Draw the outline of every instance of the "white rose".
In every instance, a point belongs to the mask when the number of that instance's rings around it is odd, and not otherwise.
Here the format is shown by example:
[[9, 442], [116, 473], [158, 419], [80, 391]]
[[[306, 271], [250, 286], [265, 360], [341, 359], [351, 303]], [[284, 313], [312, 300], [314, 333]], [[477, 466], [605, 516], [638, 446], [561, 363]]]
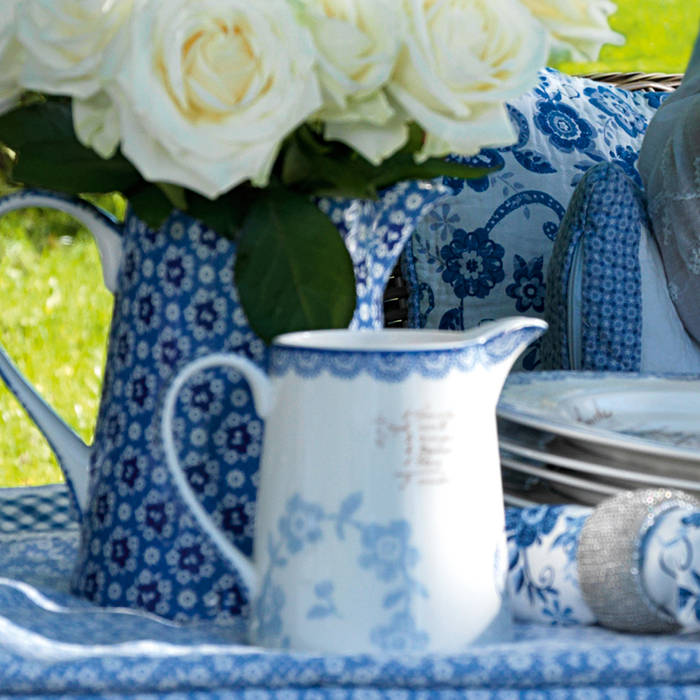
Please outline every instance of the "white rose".
[[26, 59], [21, 72], [21, 82], [24, 87], [53, 94], [65, 94], [82, 98], [89, 97], [99, 90], [114, 74], [120, 63], [124, 50], [125, 28], [134, 0], [23, 0], [17, 8], [17, 35], [26, 52]]
[[82, 144], [93, 149], [104, 158], [109, 158], [114, 155], [119, 145], [121, 135], [118, 109], [107, 92], [101, 91], [86, 99], [73, 98], [72, 103], [73, 127], [77, 137]]
[[616, 11], [616, 5], [608, 0], [521, 0], [542, 23], [550, 34], [554, 53], [579, 61], [593, 61], [597, 59], [602, 45], [606, 43], [620, 45], [624, 43], [624, 37], [610, 29], [607, 17]]
[[316, 116], [326, 123], [325, 138], [346, 142], [373, 162], [377, 163], [401, 146], [407, 138], [407, 128], [402, 119], [398, 119], [382, 88], [392, 73], [402, 40], [403, 18], [400, 3], [395, 0], [301, 0], [303, 22], [310, 28], [319, 55], [318, 68], [324, 96], [323, 107]]
[[118, 107], [123, 152], [148, 180], [179, 184], [213, 198], [248, 179], [259, 185], [265, 185], [283, 139], [321, 106], [321, 93], [314, 67], [316, 54], [308, 31], [300, 25], [287, 0], [255, 2], [248, 0], [168, 0], [136, 0], [130, 28], [130, 49], [116, 89], [111, 92], [113, 103]]
[[15, 37], [15, 9], [20, 0], [11, 0], [5, 2], [0, 17], [0, 115], [9, 110], [14, 104], [21, 91], [18, 80], [22, 57], [22, 50]]
[[419, 157], [440, 156], [453, 152], [467, 155], [475, 153], [485, 146], [508, 145], [516, 139], [504, 102], [522, 94], [536, 83], [537, 71], [544, 66], [547, 54], [547, 40], [543, 28], [518, 0], [402, 0], [409, 23], [409, 33], [406, 44], [399, 57], [388, 91], [411, 118], [426, 131], [426, 140]]

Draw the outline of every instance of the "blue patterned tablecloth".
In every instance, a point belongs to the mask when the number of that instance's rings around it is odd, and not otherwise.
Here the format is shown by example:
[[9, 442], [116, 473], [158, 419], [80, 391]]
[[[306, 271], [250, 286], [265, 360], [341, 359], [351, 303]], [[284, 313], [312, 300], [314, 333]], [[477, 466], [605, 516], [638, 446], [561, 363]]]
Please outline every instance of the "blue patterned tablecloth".
[[496, 644], [470, 647], [464, 654], [449, 656], [334, 656], [268, 651], [240, 645], [236, 630], [181, 627], [138, 613], [100, 609], [69, 594], [70, 576], [79, 536], [63, 486], [0, 490], [0, 696], [81, 697], [223, 697], [259, 699], [336, 698], [388, 699], [489, 697], [506, 698], [700, 698], [700, 635], [646, 637], [621, 635], [595, 627], [551, 627], [535, 624], [516, 624], [512, 638]]

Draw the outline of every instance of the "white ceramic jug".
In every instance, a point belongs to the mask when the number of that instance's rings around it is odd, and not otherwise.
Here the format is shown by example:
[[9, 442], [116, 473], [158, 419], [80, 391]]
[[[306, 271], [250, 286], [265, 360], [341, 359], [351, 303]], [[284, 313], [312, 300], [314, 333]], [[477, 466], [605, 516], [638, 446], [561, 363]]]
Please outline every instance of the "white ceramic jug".
[[[179, 374], [166, 394], [162, 423], [164, 448], [172, 476], [193, 514], [252, 592], [251, 642], [266, 646], [344, 653], [377, 652], [458, 652], [476, 640], [501, 635], [510, 622], [502, 600], [507, 566], [502, 493], [495, 416], [496, 403], [506, 375], [518, 354], [547, 327], [541, 320], [519, 317], [490, 323], [468, 332], [401, 330], [363, 331], [320, 331], [282, 335], [272, 343], [268, 376], [243, 357], [219, 353], [196, 359]], [[221, 364], [240, 370], [251, 386], [259, 414], [266, 419], [254, 545], [254, 563], [235, 549], [202, 507], [177, 460], [177, 441], [184, 438], [173, 419], [178, 392], [195, 373]]]

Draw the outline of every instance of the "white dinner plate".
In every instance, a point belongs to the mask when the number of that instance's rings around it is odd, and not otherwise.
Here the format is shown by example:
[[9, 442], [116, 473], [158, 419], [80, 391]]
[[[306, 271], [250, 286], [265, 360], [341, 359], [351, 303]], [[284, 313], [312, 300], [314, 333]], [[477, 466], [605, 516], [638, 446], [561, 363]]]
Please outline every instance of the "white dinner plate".
[[669, 460], [662, 457], [630, 453], [631, 459], [620, 460], [612, 458], [602, 459], [599, 453], [579, 448], [578, 444], [567, 439], [544, 433], [501, 419], [499, 423], [499, 446], [502, 452], [506, 452], [539, 464], [544, 468], [551, 467], [561, 468], [579, 476], [595, 479], [602, 483], [626, 489], [647, 488], [675, 488], [700, 494], [700, 467], [697, 463], [683, 460]]
[[558, 371], [546, 372], [514, 373], [507, 380], [496, 411], [500, 418], [556, 435], [566, 437], [580, 448], [599, 455], [599, 461], [607, 462], [611, 460], [629, 462], [632, 453], [697, 465], [700, 479], [700, 376], [666, 376], [605, 372]]
[[540, 477], [540, 491], [548, 495], [543, 499], [535, 491], [524, 496], [530, 500], [535, 499], [542, 503], [551, 503], [564, 502], [588, 505], [596, 505], [607, 498], [619, 494], [624, 489], [603, 483], [599, 480], [592, 479], [559, 469], [537, 464], [503, 451], [501, 451], [501, 462], [502, 466], [514, 471], [533, 476]]

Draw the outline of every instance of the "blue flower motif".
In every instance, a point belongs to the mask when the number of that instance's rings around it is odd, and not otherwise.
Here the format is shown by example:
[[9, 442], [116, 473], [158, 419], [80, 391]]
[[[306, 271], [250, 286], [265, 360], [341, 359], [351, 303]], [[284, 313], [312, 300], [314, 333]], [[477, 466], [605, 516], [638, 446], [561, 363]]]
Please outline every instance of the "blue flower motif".
[[95, 516], [100, 523], [104, 524], [110, 514], [110, 510], [109, 500], [110, 502], [109, 494], [105, 493], [101, 493], [95, 501]]
[[635, 137], [644, 132], [646, 127], [646, 119], [637, 108], [633, 109], [617, 92], [605, 86], [585, 87], [584, 92], [590, 99], [590, 103], [604, 113], [612, 116], [617, 124], [631, 137]]
[[394, 615], [386, 626], [380, 626], [373, 629], [370, 636], [372, 643], [384, 651], [391, 652], [415, 652], [423, 650], [428, 645], [429, 637], [427, 633], [418, 629], [414, 620], [409, 612], [399, 612]]
[[271, 640], [280, 636], [282, 632], [282, 625], [281, 612], [285, 602], [285, 598], [284, 593], [281, 587], [276, 585], [269, 585], [263, 587], [262, 593], [257, 602], [258, 635], [261, 640]]
[[318, 541], [322, 536], [321, 523], [324, 513], [320, 506], [303, 501], [299, 494], [295, 494], [288, 502], [285, 515], [280, 518], [278, 525], [279, 530], [286, 542], [288, 550], [292, 553], [299, 552], [306, 543], [312, 543]]
[[201, 495], [205, 490], [212, 478], [212, 476], [209, 471], [208, 464], [203, 460], [201, 459], [194, 463], [184, 468], [188, 482], [194, 491]]
[[429, 229], [439, 234], [444, 241], [451, 233], [459, 222], [459, 215], [453, 212], [448, 204], [443, 204], [430, 211], [426, 219]]
[[528, 261], [516, 254], [513, 259], [515, 268], [513, 276], [514, 282], [507, 286], [506, 294], [516, 300], [516, 309], [522, 313], [532, 309], [539, 312], [544, 311], [545, 284], [543, 274], [543, 256], [539, 256]]
[[199, 545], [196, 543], [188, 546], [186, 545], [181, 548], [178, 553], [178, 568], [186, 570], [195, 575], [199, 574], [201, 568], [205, 562], [205, 557]]
[[138, 464], [138, 458], [134, 456], [123, 459], [121, 474], [121, 481], [125, 483], [129, 488], [133, 488], [141, 473]]
[[410, 526], [406, 520], [392, 521], [388, 526], [370, 525], [364, 528], [362, 532], [362, 545], [364, 549], [358, 560], [362, 568], [373, 569], [380, 580], [385, 581], [391, 581], [415, 564], [418, 559], [418, 553], [416, 549], [409, 546]]
[[232, 506], [224, 508], [221, 513], [222, 527], [226, 532], [231, 532], [234, 536], [239, 537], [244, 535], [251, 519], [247, 511], [247, 501], [242, 500]]
[[463, 323], [463, 314], [461, 308], [453, 308], [445, 312], [441, 318], [439, 324], [439, 330], [464, 330]]
[[207, 413], [215, 400], [215, 396], [209, 381], [204, 381], [192, 386], [192, 392], [191, 405], [199, 409], [203, 412]]
[[182, 357], [182, 352], [178, 346], [178, 341], [175, 337], [164, 340], [162, 343], [160, 357], [169, 367], [175, 367]]
[[650, 91], [642, 94], [642, 97], [645, 98], [649, 106], [656, 109], [660, 107], [663, 102], [669, 97], [671, 93]]
[[168, 521], [168, 517], [166, 511], [166, 507], [164, 503], [151, 503], [146, 506], [145, 524], [158, 533], [162, 533]]
[[442, 274], [443, 280], [451, 285], [456, 296], [460, 298], [471, 296], [485, 298], [495, 286], [504, 279], [503, 262], [504, 248], [489, 238], [486, 229], [481, 228], [469, 233], [462, 229], [455, 230], [452, 241], [441, 249], [441, 255], [446, 266]]
[[565, 104], [555, 103], [548, 101], [541, 101], [536, 104], [538, 111], [534, 118], [534, 123], [540, 131], [549, 136], [551, 143], [558, 149], [569, 154], [575, 150], [584, 151], [592, 145], [595, 129], [589, 122], [579, 116], [575, 109]]
[[131, 334], [128, 329], [123, 329], [116, 337], [114, 345], [115, 349], [115, 356], [120, 366], [124, 366], [127, 362], [132, 348], [133, 342]]
[[160, 601], [162, 596], [159, 590], [159, 584], [157, 580], [153, 580], [148, 582], [144, 582], [137, 585], [137, 605], [142, 608], [150, 612], [155, 612], [157, 606]]
[[428, 317], [435, 307], [435, 295], [430, 285], [425, 282], [420, 282], [418, 286], [418, 306], [419, 310], [418, 317], [418, 326], [422, 328], [426, 327]]
[[681, 521], [684, 525], [696, 527], [700, 527], [700, 511], [695, 511], [687, 516], [683, 517]]
[[641, 178], [636, 167], [638, 156], [638, 151], [630, 146], [625, 146], [617, 145], [615, 149], [614, 156], [612, 162], [618, 164], [629, 177], [634, 180], [637, 185], [641, 187], [642, 183]]
[[558, 599], [555, 598], [551, 603], [551, 607], [543, 607], [542, 614], [549, 619], [551, 625], [556, 625], [569, 626], [579, 624], [575, 617], [573, 609], [570, 606], [562, 607]]
[[237, 616], [245, 614], [248, 608], [247, 601], [247, 597], [242, 591], [240, 587], [236, 584], [235, 584], [215, 590], [216, 602], [218, 608], [225, 611], [232, 616]]
[[129, 546], [128, 536], [118, 538], [114, 538], [111, 543], [110, 559], [117, 564], [120, 568], [124, 568], [129, 557], [130, 557], [131, 553]]
[[700, 623], [700, 572], [691, 569], [690, 576], [694, 585], [692, 590], [684, 585], [679, 585], [677, 590], [678, 600], [678, 611], [682, 611], [687, 608], [687, 612]]
[[228, 426], [225, 432], [225, 446], [227, 450], [231, 450], [243, 455], [247, 453], [248, 447], [253, 439], [247, 424], [243, 423], [242, 424], [233, 426]]
[[135, 250], [131, 248], [124, 251], [122, 266], [122, 274], [126, 282], [130, 285], [134, 283], [138, 277], [139, 269], [138, 262], [139, 264], [138, 256]]
[[[505, 163], [503, 156], [497, 150], [493, 149], [485, 148], [475, 155], [470, 157], [463, 157], [458, 160], [463, 164], [477, 168], [490, 168], [499, 169], [503, 167]], [[473, 190], [479, 192], [484, 192], [489, 188], [490, 184], [489, 176], [487, 175], [480, 178], [473, 178], [466, 180], [466, 184]], [[451, 181], [453, 178], [444, 178], [444, 182]], [[464, 185], [462, 184], [461, 190]]]
[[513, 539], [519, 550], [525, 549], [540, 539], [542, 535], [549, 534], [554, 528], [560, 515], [561, 507], [557, 506], [542, 506], [526, 508], [519, 511], [512, 509], [507, 510], [506, 527], [509, 541]]

